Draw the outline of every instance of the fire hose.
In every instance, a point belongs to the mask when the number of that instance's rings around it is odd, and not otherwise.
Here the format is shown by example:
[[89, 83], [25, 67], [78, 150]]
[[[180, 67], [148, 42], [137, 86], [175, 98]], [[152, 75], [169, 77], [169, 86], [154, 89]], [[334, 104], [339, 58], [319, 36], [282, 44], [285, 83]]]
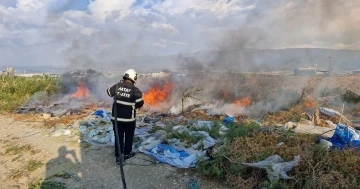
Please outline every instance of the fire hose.
[[117, 118], [117, 104], [116, 106], [117, 93], [118, 85], [116, 85], [114, 97], [114, 104], [113, 102], [114, 110], [114, 116], [113, 114], [114, 119], [115, 135], [115, 141], [117, 145], [117, 149], [120, 154], [120, 172], [122, 180], [123, 188], [126, 189], [127, 189], [125, 177], [123, 167], [123, 161], [124, 159], [121, 148], [121, 143], [123, 143], [123, 138], [122, 138], [120, 143], [119, 132]]

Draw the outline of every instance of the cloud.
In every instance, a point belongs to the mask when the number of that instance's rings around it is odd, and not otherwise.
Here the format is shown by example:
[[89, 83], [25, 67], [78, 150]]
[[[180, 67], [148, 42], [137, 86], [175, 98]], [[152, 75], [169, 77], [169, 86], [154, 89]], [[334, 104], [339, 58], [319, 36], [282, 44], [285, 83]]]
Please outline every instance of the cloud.
[[155, 22], [151, 24], [151, 26], [153, 29], [163, 31], [171, 34], [172, 35], [180, 34], [179, 33], [179, 31], [173, 26], [169, 24], [163, 23], [159, 23]]
[[[110, 0], [112, 1], [104, 0], [98, 0], [91, 2], [89, 6], [89, 10], [96, 20], [100, 21], [104, 21], [111, 16], [113, 20], [116, 17], [123, 17], [128, 16], [131, 12], [130, 7], [137, 1], [133, 0]], [[114, 15], [118, 15], [114, 17], [113, 18]]]
[[[358, 14], [360, 10], [360, 3], [356, 0], [295, 0], [291, 1], [281, 0], [277, 1], [253, 0], [141, 0], [81, 0], [77, 1], [67, 0], [20, 0], [16, 1], [0, 0], [0, 57], [8, 57], [3, 60], [9, 64], [20, 64], [30, 59], [36, 60], [35, 64], [49, 64], [40, 58], [45, 55], [39, 50], [31, 51], [27, 49], [42, 49], [57, 57], [56, 64], [66, 65], [77, 64], [82, 59], [90, 60], [82, 64], [113, 65], [115, 61], [120, 65], [126, 62], [130, 62], [132, 57], [147, 55], [165, 55], [192, 52], [206, 50], [218, 50], [248, 48], [255, 48], [266, 49], [300, 47], [310, 48], [314, 47], [340, 49], [339, 48], [360, 50], [360, 18]], [[8, 58], [14, 56], [18, 58]]]

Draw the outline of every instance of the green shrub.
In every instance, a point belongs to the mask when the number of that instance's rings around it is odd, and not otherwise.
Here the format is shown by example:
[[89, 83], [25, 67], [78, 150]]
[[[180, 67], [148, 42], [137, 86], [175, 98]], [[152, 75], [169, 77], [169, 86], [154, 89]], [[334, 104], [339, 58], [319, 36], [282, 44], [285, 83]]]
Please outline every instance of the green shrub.
[[56, 93], [60, 90], [59, 78], [42, 77], [34, 78], [19, 77], [15, 76], [16, 77], [4, 77], [1, 82], [0, 89], [0, 112], [9, 111], [13, 110], [25, 103], [36, 93], [40, 92], [44, 92], [48, 96], [52, 95]]

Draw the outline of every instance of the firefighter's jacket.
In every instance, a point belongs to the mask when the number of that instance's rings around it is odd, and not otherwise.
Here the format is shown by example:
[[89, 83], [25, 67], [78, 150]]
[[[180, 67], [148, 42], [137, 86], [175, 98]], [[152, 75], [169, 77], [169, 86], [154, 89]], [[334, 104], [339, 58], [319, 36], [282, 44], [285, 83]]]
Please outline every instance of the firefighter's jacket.
[[[118, 121], [125, 122], [131, 122], [136, 121], [136, 109], [140, 108], [143, 106], [144, 102], [142, 98], [142, 92], [132, 83], [122, 82], [122, 81], [118, 83], [107, 89], [107, 93], [110, 97], [114, 97], [116, 94], [116, 101], [112, 108], [112, 119], [116, 117]], [[114, 110], [115, 104], [117, 107], [117, 116], [113, 115], [115, 114]]]

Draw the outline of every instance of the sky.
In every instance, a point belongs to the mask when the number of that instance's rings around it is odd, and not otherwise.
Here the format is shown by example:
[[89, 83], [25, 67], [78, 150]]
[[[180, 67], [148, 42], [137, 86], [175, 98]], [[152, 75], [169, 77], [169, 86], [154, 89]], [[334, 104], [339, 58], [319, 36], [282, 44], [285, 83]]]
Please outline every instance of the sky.
[[0, 65], [15, 65], [39, 66], [43, 65], [64, 66], [80, 65], [84, 67], [96, 64], [116, 64], [122, 62], [131, 62], [132, 57], [143, 56], [161, 56], [173, 54], [183, 54], [200, 51], [237, 49], [242, 48], [271, 49], [294, 48], [319, 48], [360, 50], [360, 0], [281, 0], [272, 1], [264, 0], [94, 0], [0, 0]]

